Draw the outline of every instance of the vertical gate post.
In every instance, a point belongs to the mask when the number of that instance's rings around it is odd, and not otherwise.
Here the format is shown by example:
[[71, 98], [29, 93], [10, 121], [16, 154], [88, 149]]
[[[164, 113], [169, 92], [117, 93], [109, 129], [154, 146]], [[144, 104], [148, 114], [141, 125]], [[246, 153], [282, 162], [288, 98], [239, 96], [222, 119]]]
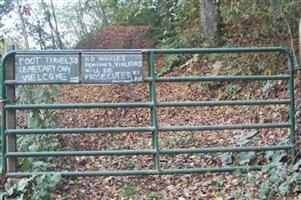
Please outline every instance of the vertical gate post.
[[299, 20], [299, 69], [301, 66], [301, 17]]
[[[6, 129], [15, 129], [16, 127], [16, 111], [14, 110], [8, 110], [6, 114]], [[14, 80], [15, 76], [15, 68], [14, 59], [10, 59], [7, 64], [6, 67], [6, 79], [4, 80]], [[16, 134], [9, 134], [7, 137], [7, 141], [3, 141], [3, 142], [7, 142], [6, 148], [7, 148], [6, 152], [16, 152]], [[8, 85], [7, 88], [6, 92], [6, 96], [7, 100], [13, 102], [16, 100], [15, 89], [15, 85]], [[14, 172], [16, 171], [16, 167], [17, 161], [16, 163], [16, 158], [8, 158], [7, 163], [7, 172]], [[15, 49], [14, 45], [8, 47], [8, 50], [13, 50]]]
[[153, 52], [148, 52], [147, 56], [148, 66], [148, 74], [152, 79], [152, 80], [149, 84], [150, 99], [153, 105], [151, 108], [151, 126], [155, 128], [154, 132], [153, 130], [152, 133], [152, 146], [153, 148], [156, 152], [154, 156], [153, 163], [154, 161], [154, 168], [158, 173], [160, 170], [160, 164], [159, 151], [158, 132], [157, 112], [157, 101], [156, 97], [155, 80], [154, 58], [154, 56]]

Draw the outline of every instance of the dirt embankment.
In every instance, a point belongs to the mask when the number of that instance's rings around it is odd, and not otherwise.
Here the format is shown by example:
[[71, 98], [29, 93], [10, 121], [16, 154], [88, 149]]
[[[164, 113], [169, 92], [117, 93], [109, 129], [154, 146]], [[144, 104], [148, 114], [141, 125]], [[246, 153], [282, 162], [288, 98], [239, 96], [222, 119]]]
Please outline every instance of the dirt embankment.
[[149, 34], [149, 26], [117, 26], [119, 27], [110, 26], [100, 31], [95, 33], [86, 43], [78, 48], [91, 49], [139, 49], [155, 47], [156, 41], [150, 39]]

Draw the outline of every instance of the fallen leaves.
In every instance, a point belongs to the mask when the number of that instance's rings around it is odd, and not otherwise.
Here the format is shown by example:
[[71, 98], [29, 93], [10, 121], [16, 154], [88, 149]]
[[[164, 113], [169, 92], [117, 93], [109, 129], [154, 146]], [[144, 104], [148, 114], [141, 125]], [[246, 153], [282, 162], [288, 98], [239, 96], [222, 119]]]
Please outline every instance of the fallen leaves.
[[[229, 174], [199, 174], [132, 177], [88, 177], [78, 178], [70, 183], [67, 179], [62, 192], [69, 194], [68, 198], [77, 199], [122, 199], [121, 195], [129, 182], [133, 187], [133, 193], [127, 199], [146, 199], [153, 197], [167, 199], [230, 199], [233, 192], [243, 186], [242, 180]], [[159, 126], [236, 124], [273, 123], [284, 121], [288, 110], [286, 106], [260, 106], [256, 107], [244, 106], [221, 106], [219, 107], [202, 107], [158, 108], [158, 118]], [[56, 111], [61, 127], [75, 128], [80, 127], [112, 127], [135, 126], [150, 126], [150, 109], [138, 109], [93, 109], [85, 110], [81, 109]], [[127, 102], [149, 102], [149, 91], [148, 84], [130, 84], [128, 85], [94, 86], [63, 86], [58, 103]], [[105, 150], [128, 149], [152, 149], [151, 132], [147, 133], [109, 133], [81, 135], [62, 135], [60, 141], [63, 149], [70, 150]], [[226, 131], [164, 132], [159, 132], [159, 148], [194, 148], [235, 146], [239, 136], [246, 133], [241, 130], [224, 130]], [[66, 158], [60, 165], [60, 169], [79, 170], [118, 170], [153, 169], [153, 156], [96, 156], [94, 157], [78, 157]], [[156, 88], [157, 99], [161, 102], [168, 101], [191, 101], [214, 100], [218, 98], [215, 93], [197, 83], [157, 83]], [[180, 155], [160, 155], [160, 162], [162, 169], [179, 168], [212, 167], [222, 166], [222, 162], [216, 154], [184, 154]], [[267, 129], [262, 129], [251, 138], [250, 145], [269, 145], [276, 144], [287, 133], [286, 129], [271, 130]], [[280, 91], [280, 96], [287, 95], [283, 91], [283, 85], [269, 87], [267, 94], [258, 93], [254, 83], [244, 85], [244, 90], [248, 90], [253, 97], [275, 98], [273, 92]], [[217, 71], [222, 69], [225, 63], [221, 62], [210, 63], [210, 61], [203, 61], [206, 65], [202, 70], [209, 72], [212, 67]], [[191, 66], [184, 66], [190, 69], [189, 73], [197, 74], [199, 69], [196, 62], [192, 62]], [[244, 97], [246, 91], [238, 90], [238, 97]], [[171, 72], [170, 76], [179, 76], [180, 72]], [[224, 193], [225, 197], [219, 194]]]

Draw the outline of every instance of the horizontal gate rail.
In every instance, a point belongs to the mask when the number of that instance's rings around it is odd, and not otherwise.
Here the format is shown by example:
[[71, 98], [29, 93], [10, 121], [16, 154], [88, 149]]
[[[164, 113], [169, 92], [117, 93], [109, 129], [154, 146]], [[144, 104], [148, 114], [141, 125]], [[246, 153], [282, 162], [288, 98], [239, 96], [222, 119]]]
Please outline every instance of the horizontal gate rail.
[[[54, 157], [75, 156], [111, 156], [116, 155], [114, 156], [135, 155], [152, 155], [156, 153], [156, 151], [151, 149], [137, 150], [133, 150], [130, 149], [126, 150], [112, 150], [90, 151], [63, 151], [41, 152], [10, 152], [6, 154], [6, 157]], [[182, 154], [203, 153], [207, 153], [230, 152], [239, 152], [252, 151], [256, 152], [276, 150], [288, 150], [293, 147], [290, 145], [284, 145], [280, 146], [261, 146], [239, 147], [232, 147], [206, 148], [176, 149], [163, 149], [159, 150], [159, 154]]]
[[[8, 129], [5, 131], [6, 135], [11, 134], [52, 134], [83, 133], [103, 133], [108, 132], [106, 133], [119, 132], [147, 132], [156, 130], [156, 127], [107, 127], [103, 128], [66, 128], [44, 129]], [[214, 125], [192, 126], [176, 126], [158, 127], [157, 130], [160, 131], [195, 131], [214, 130], [218, 130], [241, 129], [251, 129], [274, 128], [287, 128], [291, 127], [291, 123], [266, 123], [262, 124], [247, 124], [225, 125]]]
[[4, 132], [8, 135], [9, 134], [63, 134], [72, 133], [70, 134], [77, 133], [102, 133], [109, 132], [107, 133], [114, 132], [148, 132], [153, 131], [156, 129], [153, 127], [106, 127], [104, 128], [64, 128], [44, 129], [8, 129]]
[[[20, 83], [14, 80], [6, 80], [4, 83], [4, 85], [24, 85], [24, 83]], [[66, 85], [70, 84], [74, 85], [83, 84], [80, 82], [76, 83], [45, 83], [48, 85]], [[144, 77], [143, 80], [143, 82], [150, 82], [154, 79], [150, 77]], [[36, 83], [26, 83], [26, 85], [36, 85]], [[41, 84], [43, 84], [42, 82]]]
[[[30, 110], [47, 109], [84, 109], [107, 108], [148, 108], [153, 106], [154, 104], [150, 102], [135, 102], [133, 103], [91, 103], [83, 104], [85, 103], [69, 104], [15, 104], [5, 105], [4, 109], [11, 110], [27, 110], [32, 109]], [[244, 100], [222, 101], [197, 101], [175, 102], [158, 102], [156, 107], [172, 107], [203, 106], [223, 106], [254, 105], [271, 105], [286, 104], [290, 104], [290, 99], [268, 99], [266, 100]]]
[[163, 154], [182, 154], [201, 153], [208, 153], [227, 152], [238, 152], [253, 151], [258, 152], [262, 151], [281, 150], [288, 150], [292, 148], [292, 146], [290, 145], [284, 145], [280, 146], [259, 146], [239, 147], [220, 147], [216, 148], [211, 147], [205, 148], [201, 148], [181, 149], [164, 149], [160, 150], [160, 153]]
[[63, 151], [43, 152], [11, 152], [6, 154], [6, 157], [53, 157], [72, 156], [105, 156], [130, 155], [151, 155], [156, 153], [157, 152], [151, 149], [147, 150], [132, 150], [128, 149], [130, 150], [111, 150], [91, 151]]
[[170, 49], [147, 49], [143, 50], [143, 52], [157, 54], [163, 54], [161, 53], [168, 54], [181, 54], [185, 53], [190, 54], [211, 54], [215, 53], [219, 54], [234, 53], [280, 53], [288, 56], [291, 57], [290, 53], [285, 49], [281, 47], [239, 47], [237, 48], [190, 48]]
[[159, 107], [179, 107], [198, 106], [231, 106], [250, 105], [270, 105], [289, 104], [291, 100], [287, 99], [276, 99], [274, 100], [243, 100], [223, 101], [197, 101], [177, 102], [158, 102], [157, 105]]
[[90, 103], [60, 104], [15, 104], [7, 105], [6, 104], [5, 109], [13, 109], [20, 110], [35, 109], [33, 110], [42, 109], [87, 109], [106, 108], [148, 108], [153, 106], [153, 103], [149, 102], [137, 102], [129, 103], [123, 102], [125, 103]]
[[[290, 76], [285, 74], [283, 75], [269, 75], [261, 76], [257, 75], [239, 76], [198, 76], [188, 77], [190, 76], [184, 77], [180, 77], [182, 76], [176, 77], [155, 77], [157, 78], [146, 77], [142, 80], [145, 82], [152, 82], [150, 81], [154, 80], [157, 82], [196, 82], [223, 81], [254, 81], [275, 80], [289, 80]], [[4, 84], [7, 85], [21, 85], [24, 83], [19, 83], [15, 81], [5, 81]], [[53, 83], [52, 84], [64, 84], [66, 83]], [[32, 84], [34, 85], [36, 83], [26, 83], [28, 84]], [[71, 83], [74, 84], [81, 84], [79, 83]], [[51, 84], [51, 83], [46, 83], [48, 84], [47, 85]]]
[[157, 175], [180, 174], [207, 173], [211, 173], [230, 172], [234, 172], [240, 170], [260, 170], [264, 167], [262, 166], [253, 166], [245, 165], [245, 166], [223, 167], [203, 168], [181, 169], [161, 169], [160, 171], [154, 170], [131, 170], [109, 171], [84, 171], [62, 172], [17, 172], [19, 173], [10, 172], [6, 174], [9, 177], [26, 177], [35, 175], [39, 175], [52, 174], [58, 173], [65, 177], [88, 176], [134, 176]]
[[[142, 79], [142, 83], [148, 83], [149, 89], [149, 99], [144, 102], [121, 102], [75, 103], [33, 104], [18, 104], [6, 98], [8, 97], [6, 89], [14, 85], [35, 84], [81, 84], [81, 80], [77, 83], [24, 83], [6, 79], [6, 63], [20, 53], [26, 55], [39, 55], [41, 51], [13, 51], [8, 53], [4, 58], [2, 64], [2, 99], [4, 103], [2, 111], [2, 124], [1, 131], [3, 144], [2, 153], [3, 173], [8, 177], [19, 177], [59, 173], [63, 176], [123, 176], [177, 174], [206, 173], [223, 172], [233, 172], [237, 170], [258, 170], [267, 165], [251, 166], [232, 166], [204, 168], [193, 168], [165, 169], [160, 164], [160, 156], [163, 155], [204, 153], [245, 152], [251, 151], [255, 152], [274, 151], [287, 151], [293, 154], [295, 146], [294, 89], [294, 84], [293, 62], [292, 57], [288, 51], [279, 47], [265, 47], [261, 48], [214, 48], [192, 49], [149, 49], [139, 50], [146, 55], [148, 63], [148, 74]], [[278, 53], [287, 57], [288, 61], [288, 70], [282, 74], [273, 75], [219, 76], [186, 76], [156, 77], [154, 57], [163, 54], [213, 54], [211, 53], [222, 54], [269, 53]], [[120, 109], [134, 109], [141, 108], [150, 110], [150, 123], [146, 126], [80, 128], [56, 128], [34, 129], [19, 129], [6, 127], [7, 120], [6, 115], [9, 111], [20, 110], [61, 109]], [[94, 134], [96, 133], [134, 133], [151, 134], [151, 147], [148, 149], [135, 149], [76, 151], [51, 151], [29, 152], [7, 152], [7, 138], [13, 135], [48, 134]], [[250, 81], [270, 81], [275, 81], [282, 80], [287, 82], [288, 97], [284, 97], [274, 99], [236, 100], [188, 101], [157, 101], [156, 84], [163, 84], [167, 82], [226, 82], [239, 81], [243, 82]], [[161, 126], [158, 122], [157, 109], [171, 107], [202, 107], [225, 106], [261, 106], [264, 105], [285, 105], [289, 110], [289, 120], [282, 122], [251, 124], [223, 124], [184, 126]], [[161, 148], [159, 145], [159, 132], [206, 131], [256, 129], [285, 129], [289, 129], [289, 144], [284, 145], [262, 146], [243, 146], [221, 147], [187, 148]], [[35, 158], [54, 157], [85, 156], [134, 156], [132, 155], [153, 156], [153, 165], [151, 169], [144, 169], [101, 171], [33, 172], [16, 172], [7, 170], [7, 159], [37, 157]], [[42, 51], [49, 54], [53, 53], [61, 55], [67, 55], [77, 53], [80, 57], [83, 52], [127, 52], [135, 52], [138, 50], [120, 50], [81, 50], [59, 51]], [[216, 132], [213, 134], [220, 134]]]
[[200, 76], [201, 77], [196, 76], [192, 77], [162, 77], [156, 78], [156, 82], [184, 82], [188, 81], [192, 82], [197, 81], [246, 81], [273, 80], [289, 80], [291, 76], [287, 75], [275, 75], [263, 76], [259, 76], [253, 75], [255, 76], [216, 76], [212, 77], [208, 76], [204, 77]]
[[158, 128], [160, 132], [161, 131], [195, 131], [214, 130], [220, 130], [239, 129], [252, 129], [271, 128], [287, 128], [291, 127], [291, 123], [266, 123], [264, 124], [246, 124], [226, 125], [214, 125], [194, 126], [178, 126], [162, 127]]

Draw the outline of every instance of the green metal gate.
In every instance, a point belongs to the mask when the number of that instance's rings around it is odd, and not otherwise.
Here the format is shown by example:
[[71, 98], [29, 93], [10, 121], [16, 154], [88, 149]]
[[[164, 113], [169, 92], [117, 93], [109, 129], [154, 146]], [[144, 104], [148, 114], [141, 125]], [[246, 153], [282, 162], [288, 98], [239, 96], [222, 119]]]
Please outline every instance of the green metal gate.
[[[288, 51], [282, 48], [274, 47], [269, 48], [216, 48], [194, 49], [149, 49], [141, 50], [143, 54], [147, 56], [148, 68], [148, 76], [143, 78], [143, 82], [149, 83], [149, 94], [150, 98], [148, 102], [124, 103], [91, 103], [69, 104], [17, 104], [10, 100], [7, 93], [8, 88], [18, 84], [12, 77], [6, 77], [7, 63], [13, 60], [19, 52], [14, 50], [5, 55], [2, 64], [2, 73], [3, 77], [2, 88], [2, 98], [3, 102], [2, 117], [2, 160], [3, 166], [2, 173], [7, 176], [26, 176], [37, 175], [55, 172], [17, 172], [8, 170], [7, 163], [9, 158], [36, 157], [86, 156], [109, 156], [132, 155], [153, 155], [153, 169], [141, 170], [111, 171], [79, 171], [59, 172], [63, 176], [115, 176], [138, 175], [177, 174], [217, 172], [231, 172], [239, 169], [258, 170], [263, 166], [234, 166], [207, 168], [171, 169], [161, 169], [160, 164], [160, 155], [169, 154], [211, 153], [218, 152], [231, 152], [284, 150], [294, 153], [295, 140], [294, 95], [294, 78], [292, 58]], [[288, 73], [279, 75], [260, 75], [238, 76], [215, 76], [157, 77], [155, 74], [154, 56], [160, 54], [204, 54], [259, 53], [275, 53], [284, 54], [288, 60]], [[116, 127], [94, 128], [66, 128], [44, 129], [19, 129], [7, 127], [8, 121], [8, 111], [32, 109], [92, 109], [94, 108], [149, 108], [151, 115], [150, 125], [146, 127]], [[216, 81], [265, 81], [267, 80], [284, 80], [288, 81], [288, 95], [288, 99], [251, 100], [215, 101], [164, 102], [158, 102], [156, 98], [156, 83], [165, 82], [193, 82]], [[42, 152], [10, 152], [8, 146], [7, 140], [9, 136], [15, 135], [34, 134], [73, 134], [106, 133], [111, 134], [118, 132], [152, 132], [152, 149], [130, 150], [86, 151], [64, 151]], [[279, 123], [248, 124], [222, 125], [184, 126], [170, 126], [166, 127], [158, 125], [157, 114], [157, 108], [162, 107], [182, 107], [244, 105], [275, 105], [277, 104], [286, 104], [289, 108], [289, 118], [287, 122]], [[274, 146], [229, 147], [181, 149], [163, 149], [159, 147], [158, 134], [161, 131], [193, 131], [216, 130], [243, 129], [260, 129], [263, 128], [288, 128], [290, 133], [290, 145]], [[84, 51], [78, 50], [72, 52], [82, 53]], [[31, 53], [39, 54], [39, 50]], [[49, 54], [56, 51], [48, 51]]]

